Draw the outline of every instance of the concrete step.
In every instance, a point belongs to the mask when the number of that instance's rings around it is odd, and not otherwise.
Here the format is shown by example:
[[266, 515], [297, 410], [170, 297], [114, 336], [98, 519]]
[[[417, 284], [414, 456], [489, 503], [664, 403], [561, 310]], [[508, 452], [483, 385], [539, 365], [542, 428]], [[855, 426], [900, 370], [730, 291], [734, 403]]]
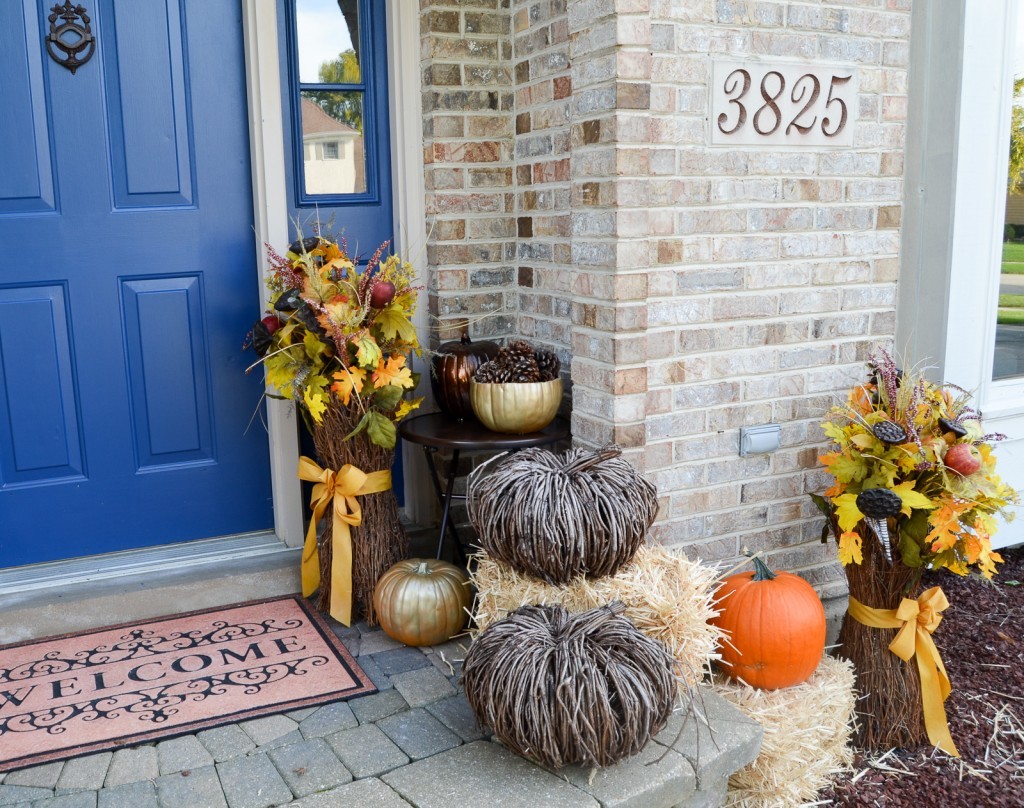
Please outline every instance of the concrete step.
[[761, 742], [762, 728], [710, 690], [701, 687], [696, 700], [696, 714], [675, 713], [667, 726], [640, 754], [613, 767], [595, 770], [575, 766], [553, 772], [520, 758], [495, 741], [479, 740], [403, 766], [382, 776], [383, 781], [409, 802], [421, 808], [448, 808], [456, 804], [532, 808], [539, 805], [582, 806], [609, 808], [708, 808], [724, 804], [730, 774], [757, 758]]

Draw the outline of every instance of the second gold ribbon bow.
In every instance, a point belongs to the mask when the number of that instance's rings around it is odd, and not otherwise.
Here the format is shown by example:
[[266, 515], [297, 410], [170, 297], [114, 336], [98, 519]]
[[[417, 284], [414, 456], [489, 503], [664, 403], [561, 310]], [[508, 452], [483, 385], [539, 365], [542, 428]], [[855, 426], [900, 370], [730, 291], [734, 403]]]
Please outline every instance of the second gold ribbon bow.
[[931, 636], [942, 620], [941, 612], [950, 606], [940, 587], [932, 587], [921, 594], [916, 600], [904, 598], [897, 609], [877, 609], [866, 606], [851, 596], [849, 604], [849, 615], [865, 626], [880, 628], [899, 628], [898, 632], [888, 648], [906, 663], [916, 655], [920, 675], [925, 726], [930, 742], [952, 756], [960, 757], [950, 733], [943, 705], [951, 690], [951, 685], [943, 663]]
[[320, 585], [321, 581], [316, 529], [328, 506], [333, 503], [331, 561], [330, 615], [347, 627], [352, 622], [352, 544], [350, 528], [361, 524], [363, 514], [357, 496], [388, 491], [391, 487], [391, 472], [387, 470], [366, 473], [348, 463], [337, 471], [322, 468], [310, 458], [304, 456], [299, 459], [298, 475], [300, 479], [315, 483], [310, 502], [313, 512], [305, 540], [301, 566], [303, 593], [308, 598]]

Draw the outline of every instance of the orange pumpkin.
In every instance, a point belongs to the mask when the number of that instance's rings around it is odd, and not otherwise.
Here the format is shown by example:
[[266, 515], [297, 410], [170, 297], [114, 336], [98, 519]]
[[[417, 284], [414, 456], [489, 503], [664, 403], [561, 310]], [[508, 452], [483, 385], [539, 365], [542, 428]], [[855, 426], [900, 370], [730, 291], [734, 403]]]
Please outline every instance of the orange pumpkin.
[[430, 559], [408, 559], [397, 563], [382, 575], [375, 587], [374, 604], [376, 615], [381, 627], [387, 635], [410, 646], [427, 646], [445, 642], [465, 627], [472, 598], [466, 573], [448, 562]]
[[716, 594], [720, 614], [710, 622], [729, 634], [729, 639], [720, 645], [723, 668], [729, 677], [763, 689], [778, 689], [802, 683], [810, 677], [821, 661], [826, 637], [826, 622], [823, 604], [812, 586], [797, 575], [785, 572], [773, 573], [760, 559], [754, 557], [755, 571], [739, 573], [728, 577], [720, 584]]

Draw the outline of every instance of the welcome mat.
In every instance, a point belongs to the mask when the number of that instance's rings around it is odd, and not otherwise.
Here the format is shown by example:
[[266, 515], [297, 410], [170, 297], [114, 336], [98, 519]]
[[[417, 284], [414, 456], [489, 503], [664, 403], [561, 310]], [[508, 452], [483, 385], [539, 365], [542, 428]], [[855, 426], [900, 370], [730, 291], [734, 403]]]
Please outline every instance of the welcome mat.
[[374, 692], [376, 688], [319, 615], [298, 595], [200, 611], [0, 647], [0, 772], [133, 744]]

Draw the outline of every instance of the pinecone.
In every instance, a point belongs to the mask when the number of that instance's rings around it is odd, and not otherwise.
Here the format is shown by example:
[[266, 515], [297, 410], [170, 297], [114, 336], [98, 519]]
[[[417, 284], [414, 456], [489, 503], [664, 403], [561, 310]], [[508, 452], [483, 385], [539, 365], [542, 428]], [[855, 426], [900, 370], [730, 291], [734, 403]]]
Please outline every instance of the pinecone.
[[888, 444], [899, 444], [908, 441], [908, 435], [905, 429], [897, 423], [890, 421], [881, 421], [872, 428], [873, 435], [880, 440]]
[[558, 378], [560, 370], [560, 362], [557, 356], [553, 352], [546, 350], [539, 350], [534, 353], [540, 374], [540, 381], [550, 381]]
[[898, 514], [902, 507], [902, 501], [896, 493], [888, 489], [881, 488], [863, 490], [857, 497], [856, 502], [857, 508], [867, 517], [874, 519], [884, 519]]
[[497, 376], [502, 372], [495, 360], [491, 360], [480, 365], [475, 372], [473, 378], [477, 383], [495, 383], [498, 381]]
[[530, 343], [524, 340], [515, 340], [508, 344], [505, 349], [509, 354], [534, 355], [534, 348]]
[[537, 362], [532, 353], [527, 356], [520, 355], [513, 359], [507, 361], [505, 366], [511, 377], [510, 381], [521, 383], [531, 383], [541, 381], [541, 375]]

